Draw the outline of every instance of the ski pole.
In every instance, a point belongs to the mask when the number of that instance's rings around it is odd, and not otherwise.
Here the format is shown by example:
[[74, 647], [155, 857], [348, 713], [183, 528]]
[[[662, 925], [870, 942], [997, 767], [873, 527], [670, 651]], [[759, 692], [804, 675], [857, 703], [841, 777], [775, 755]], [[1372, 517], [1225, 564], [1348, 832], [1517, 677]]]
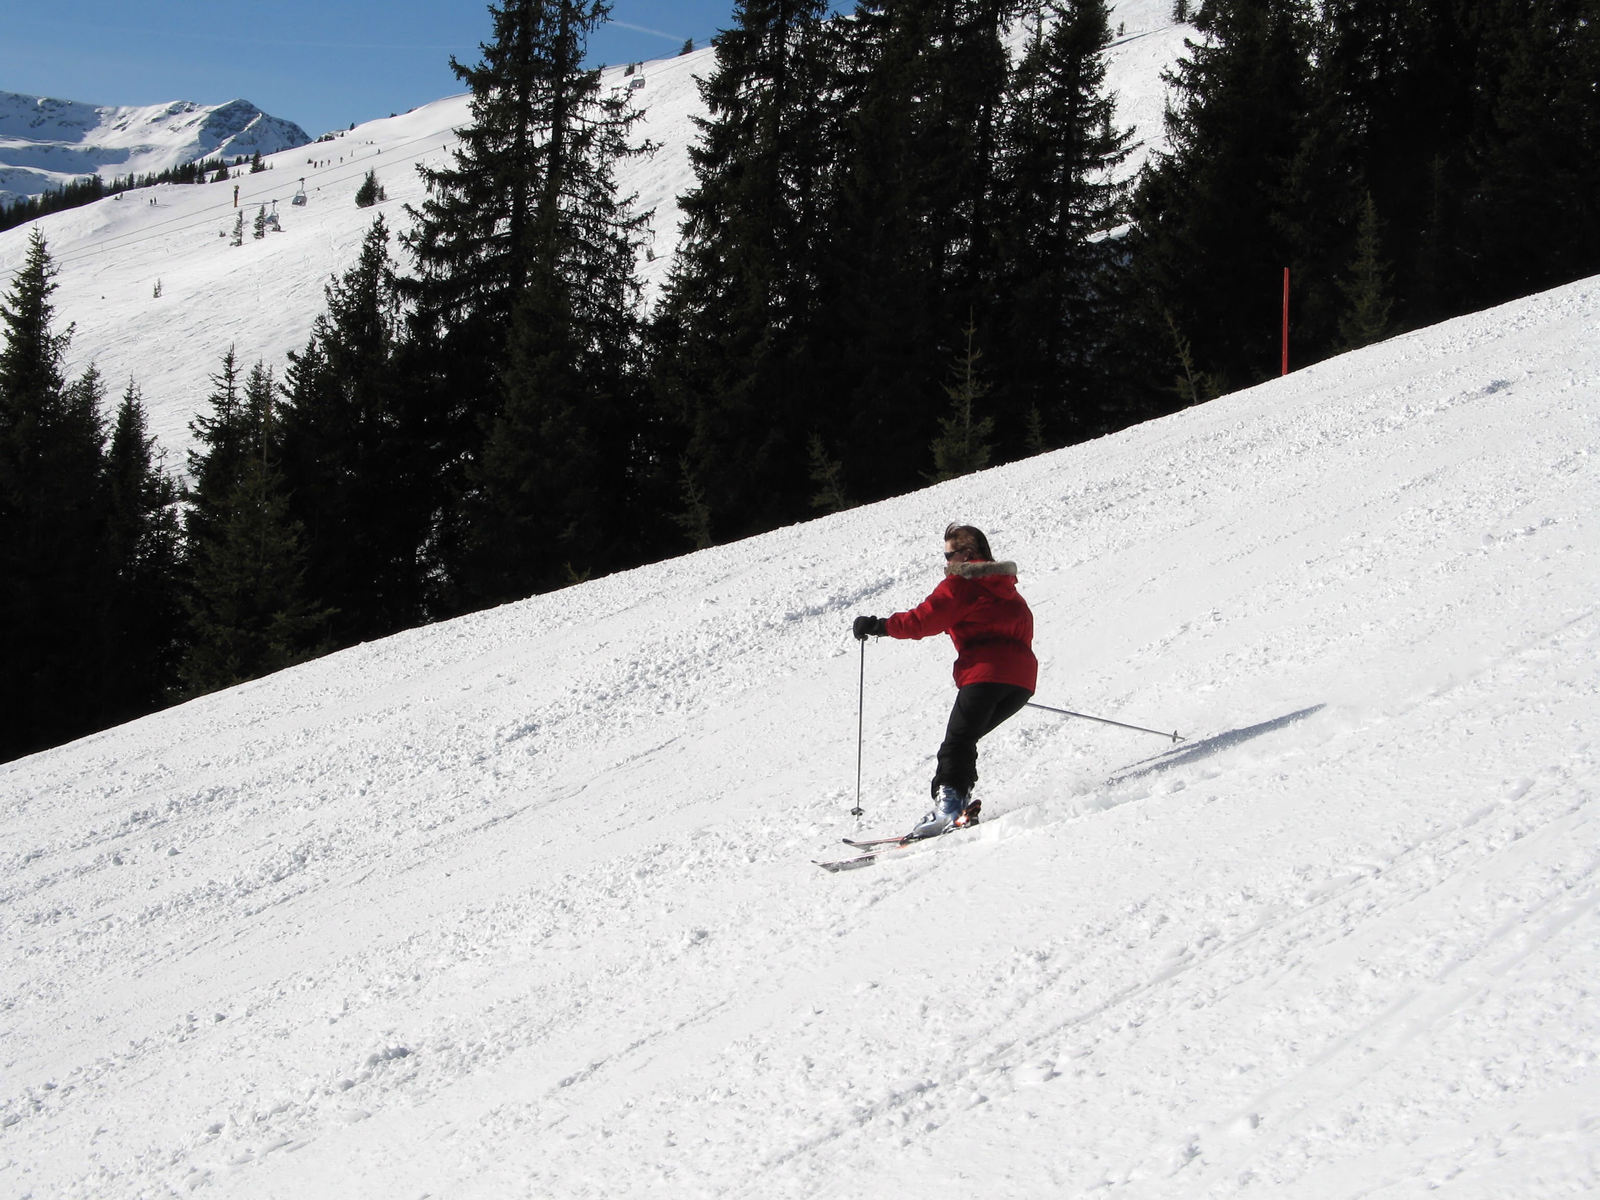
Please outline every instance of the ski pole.
[[1132, 730], [1155, 734], [1169, 738], [1174, 743], [1187, 739], [1182, 737], [1175, 731], [1169, 733], [1096, 716], [1048, 706], [1028, 701], [1027, 706], [1058, 714], [1097, 722]]
[[855, 807], [851, 810], [853, 815], [860, 819], [864, 811], [861, 806], [862, 750], [864, 738], [864, 700], [865, 654], [866, 641], [863, 637], [860, 644], [860, 680], [858, 700], [858, 753]]

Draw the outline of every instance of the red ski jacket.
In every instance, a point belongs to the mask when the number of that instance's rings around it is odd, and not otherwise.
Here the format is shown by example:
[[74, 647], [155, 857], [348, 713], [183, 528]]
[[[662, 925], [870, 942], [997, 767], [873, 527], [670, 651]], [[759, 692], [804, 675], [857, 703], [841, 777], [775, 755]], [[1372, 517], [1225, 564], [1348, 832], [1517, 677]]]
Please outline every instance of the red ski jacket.
[[949, 565], [946, 576], [926, 599], [913, 610], [894, 614], [885, 620], [887, 635], [902, 639], [919, 639], [947, 632], [958, 651], [953, 673], [957, 687], [984, 682], [1005, 683], [1036, 691], [1038, 664], [1032, 649], [1033, 621], [1031, 610], [1017, 590], [1015, 563], [968, 562]]

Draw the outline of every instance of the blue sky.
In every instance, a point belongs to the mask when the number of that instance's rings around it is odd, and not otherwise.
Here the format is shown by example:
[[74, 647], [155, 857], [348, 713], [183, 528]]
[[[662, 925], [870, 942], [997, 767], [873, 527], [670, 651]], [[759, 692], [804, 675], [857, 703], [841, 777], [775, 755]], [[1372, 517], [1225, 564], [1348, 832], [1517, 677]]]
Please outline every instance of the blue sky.
[[[244, 97], [271, 114], [298, 123], [312, 136], [401, 111], [463, 90], [447, 66], [451, 55], [470, 65], [492, 30], [487, 5], [476, 0], [283, 0], [269, 4], [221, 0], [56, 0], [6, 14], [0, 39], [0, 90], [106, 105], [143, 105], [182, 99], [208, 104]], [[691, 37], [699, 48], [731, 23], [734, 0], [614, 0], [610, 23], [589, 42], [591, 62], [614, 64], [674, 56]]]

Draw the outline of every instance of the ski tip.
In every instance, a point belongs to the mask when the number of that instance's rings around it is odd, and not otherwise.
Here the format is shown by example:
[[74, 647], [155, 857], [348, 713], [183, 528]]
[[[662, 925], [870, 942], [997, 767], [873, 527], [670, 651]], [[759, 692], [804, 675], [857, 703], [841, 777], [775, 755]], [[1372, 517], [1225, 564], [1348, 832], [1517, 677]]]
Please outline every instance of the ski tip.
[[872, 864], [876, 859], [876, 855], [870, 854], [851, 859], [836, 861], [827, 861], [813, 860], [816, 865], [831, 873], [836, 873], [861, 868]]

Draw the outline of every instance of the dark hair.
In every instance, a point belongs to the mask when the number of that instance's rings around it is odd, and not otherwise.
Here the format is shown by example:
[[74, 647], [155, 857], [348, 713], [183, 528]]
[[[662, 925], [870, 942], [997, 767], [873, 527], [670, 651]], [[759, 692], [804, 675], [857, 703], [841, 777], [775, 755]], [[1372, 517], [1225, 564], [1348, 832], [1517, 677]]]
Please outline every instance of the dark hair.
[[953, 543], [955, 548], [984, 561], [993, 562], [994, 558], [985, 534], [974, 526], [951, 523], [946, 528], [944, 538], [947, 543]]

